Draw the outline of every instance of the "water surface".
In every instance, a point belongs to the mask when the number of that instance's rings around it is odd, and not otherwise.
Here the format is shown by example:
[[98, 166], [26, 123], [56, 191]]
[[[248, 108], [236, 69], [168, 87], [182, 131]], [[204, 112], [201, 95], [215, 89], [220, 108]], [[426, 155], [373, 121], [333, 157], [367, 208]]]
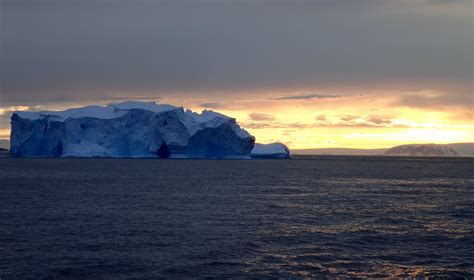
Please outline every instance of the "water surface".
[[441, 159], [373, 157], [327, 157], [307, 157], [291, 160], [175, 160], [133, 159], [42, 159], [0, 158], [0, 279], [120, 279], [193, 278], [210, 277], [214, 278], [349, 277], [413, 277], [420, 276], [473, 278], [474, 271], [474, 159]]

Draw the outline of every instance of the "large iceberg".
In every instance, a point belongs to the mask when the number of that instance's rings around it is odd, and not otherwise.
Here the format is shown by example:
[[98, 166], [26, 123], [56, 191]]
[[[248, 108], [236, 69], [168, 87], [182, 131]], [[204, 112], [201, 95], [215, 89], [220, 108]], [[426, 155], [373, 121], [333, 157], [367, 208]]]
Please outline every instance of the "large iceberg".
[[285, 145], [281, 143], [277, 142], [273, 143], [267, 144], [262, 144], [256, 143], [251, 153], [251, 157], [254, 158], [279, 159], [287, 159], [291, 158], [290, 152], [289, 148]]
[[90, 106], [59, 111], [25, 112], [15, 112], [11, 119], [11, 154], [24, 157], [161, 157], [184, 158], [248, 158], [254, 146], [255, 138], [237, 124], [236, 119], [211, 111], [204, 110], [201, 114], [170, 105], [160, 105], [153, 102], [135, 102], [127, 102], [105, 106]]

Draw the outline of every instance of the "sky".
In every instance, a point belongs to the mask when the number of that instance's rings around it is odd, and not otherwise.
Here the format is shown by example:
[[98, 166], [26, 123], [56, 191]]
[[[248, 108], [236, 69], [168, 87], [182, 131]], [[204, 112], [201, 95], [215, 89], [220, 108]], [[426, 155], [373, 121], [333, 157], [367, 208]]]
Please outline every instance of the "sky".
[[292, 148], [346, 147], [351, 148], [381, 148], [410, 143], [474, 142], [473, 108], [474, 104], [474, 0], [184, 0], [0, 0], [0, 140], [9, 138], [11, 113], [16, 110], [56, 110], [93, 104], [105, 104], [127, 100], [153, 101], [181, 106], [197, 111], [205, 109], [215, 110], [233, 117], [262, 143], [280, 141]]

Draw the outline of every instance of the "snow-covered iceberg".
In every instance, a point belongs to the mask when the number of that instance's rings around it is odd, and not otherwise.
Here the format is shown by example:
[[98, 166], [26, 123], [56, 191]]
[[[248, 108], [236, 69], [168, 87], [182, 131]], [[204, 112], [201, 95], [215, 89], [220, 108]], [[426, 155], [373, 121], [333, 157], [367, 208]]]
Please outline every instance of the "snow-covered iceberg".
[[254, 158], [262, 158], [283, 159], [287, 159], [291, 158], [290, 151], [287, 146], [281, 143], [275, 142], [277, 143], [266, 144], [262, 144], [256, 143], [251, 153], [251, 157]]
[[14, 155], [26, 157], [161, 157], [184, 158], [248, 158], [254, 146], [255, 138], [237, 124], [236, 119], [211, 111], [204, 110], [201, 114], [170, 105], [162, 105], [151, 102], [137, 102], [129, 101], [127, 102], [105, 106], [90, 106], [59, 111], [25, 112], [15, 112], [11, 119], [11, 133], [10, 152]]

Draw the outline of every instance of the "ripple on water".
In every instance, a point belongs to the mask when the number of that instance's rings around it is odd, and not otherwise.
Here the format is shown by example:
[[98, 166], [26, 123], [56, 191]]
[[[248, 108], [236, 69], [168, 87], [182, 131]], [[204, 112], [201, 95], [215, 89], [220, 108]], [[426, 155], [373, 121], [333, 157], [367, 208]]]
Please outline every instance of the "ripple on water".
[[257, 279], [338, 277], [343, 278], [414, 278], [419, 277], [472, 279], [474, 275], [474, 184], [471, 159], [447, 160], [390, 160], [386, 158], [316, 157], [318, 158], [286, 161], [137, 160], [71, 159], [18, 159], [0, 158], [0, 279], [153, 279], [159, 276], [166, 278], [244, 278]]

